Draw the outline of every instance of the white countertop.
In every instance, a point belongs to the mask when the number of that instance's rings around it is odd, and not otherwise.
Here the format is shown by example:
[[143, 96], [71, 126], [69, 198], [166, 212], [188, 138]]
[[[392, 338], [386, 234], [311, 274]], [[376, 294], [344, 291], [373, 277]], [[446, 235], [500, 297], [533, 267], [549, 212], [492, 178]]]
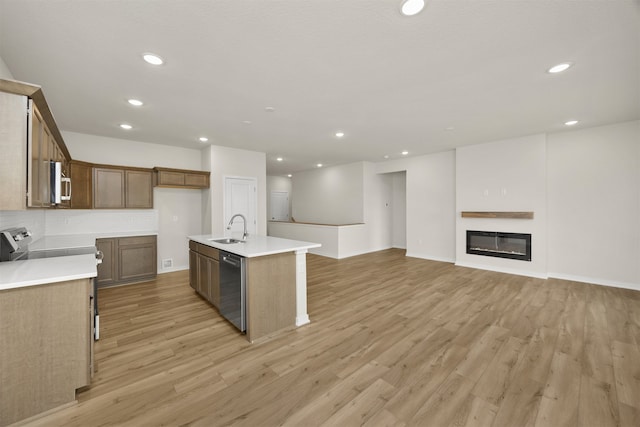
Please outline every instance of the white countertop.
[[[97, 271], [95, 255], [89, 254], [17, 261], [0, 262], [0, 291], [19, 287], [39, 285], [77, 279], [96, 277]], [[97, 238], [111, 238], [150, 235], [157, 235], [157, 232], [143, 231], [118, 232], [45, 236], [29, 244], [29, 250], [33, 252], [47, 250], [95, 247]]]
[[87, 254], [85, 255], [79, 255], [18, 261], [4, 262], [0, 264], [0, 291], [10, 289], [21, 287], [38, 285], [78, 279], [97, 277], [96, 259], [94, 254]]
[[245, 242], [241, 243], [226, 244], [213, 242], [213, 240], [226, 238], [212, 235], [197, 235], [195, 236], [188, 236], [189, 239], [208, 246], [248, 258], [275, 254], [321, 247], [321, 244], [280, 238], [268, 236], [262, 236], [250, 235]]

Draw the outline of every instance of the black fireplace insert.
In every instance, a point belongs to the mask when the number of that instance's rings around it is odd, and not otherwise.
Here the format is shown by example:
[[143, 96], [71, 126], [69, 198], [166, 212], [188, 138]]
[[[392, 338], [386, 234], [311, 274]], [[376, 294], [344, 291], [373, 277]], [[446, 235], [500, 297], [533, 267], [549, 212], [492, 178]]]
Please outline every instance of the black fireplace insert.
[[480, 255], [503, 258], [527, 261], [531, 261], [531, 234], [467, 230], [466, 239], [466, 253]]

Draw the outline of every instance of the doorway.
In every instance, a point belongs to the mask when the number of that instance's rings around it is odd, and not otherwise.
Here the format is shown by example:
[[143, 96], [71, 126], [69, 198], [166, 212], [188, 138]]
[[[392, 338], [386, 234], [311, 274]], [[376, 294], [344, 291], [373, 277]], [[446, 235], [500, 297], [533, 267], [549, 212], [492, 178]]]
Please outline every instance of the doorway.
[[225, 230], [232, 216], [236, 214], [242, 214], [246, 219], [247, 232], [251, 235], [257, 234], [257, 178], [243, 177], [225, 177], [224, 194], [224, 227], [226, 235], [242, 235], [244, 226], [243, 221], [239, 218], [234, 220], [231, 230]]
[[272, 191], [270, 195], [270, 221], [276, 221], [289, 222], [289, 193], [285, 191]]

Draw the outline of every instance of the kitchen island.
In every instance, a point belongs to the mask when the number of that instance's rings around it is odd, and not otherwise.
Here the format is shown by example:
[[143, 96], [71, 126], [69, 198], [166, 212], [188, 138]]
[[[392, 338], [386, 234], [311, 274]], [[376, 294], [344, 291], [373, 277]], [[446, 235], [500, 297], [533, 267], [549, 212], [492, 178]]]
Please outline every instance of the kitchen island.
[[[188, 236], [190, 249], [190, 278], [191, 286], [218, 308], [219, 289], [217, 280], [218, 268], [218, 252], [223, 251], [245, 258], [246, 266], [246, 331], [248, 340], [252, 342], [284, 329], [298, 327], [310, 322], [307, 310], [306, 267], [306, 254], [308, 249], [320, 247], [320, 244], [265, 236], [250, 236], [244, 241], [233, 243], [215, 242], [224, 238], [211, 235]], [[204, 275], [208, 281], [208, 288], [200, 286]]]

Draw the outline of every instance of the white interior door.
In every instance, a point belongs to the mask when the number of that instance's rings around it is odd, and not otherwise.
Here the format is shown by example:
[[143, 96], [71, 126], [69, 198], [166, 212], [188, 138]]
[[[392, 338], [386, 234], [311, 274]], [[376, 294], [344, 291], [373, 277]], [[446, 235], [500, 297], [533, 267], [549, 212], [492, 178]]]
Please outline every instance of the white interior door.
[[289, 196], [288, 192], [282, 191], [271, 191], [270, 205], [271, 211], [270, 219], [273, 221], [289, 221]]
[[231, 230], [225, 230], [232, 216], [236, 214], [243, 214], [247, 220], [247, 230], [250, 236], [257, 234], [257, 223], [256, 219], [257, 215], [257, 182], [256, 178], [247, 178], [225, 177], [225, 194], [224, 196], [225, 204], [224, 227], [226, 236], [240, 237], [242, 236], [244, 224], [241, 218], [236, 218], [232, 226]]

